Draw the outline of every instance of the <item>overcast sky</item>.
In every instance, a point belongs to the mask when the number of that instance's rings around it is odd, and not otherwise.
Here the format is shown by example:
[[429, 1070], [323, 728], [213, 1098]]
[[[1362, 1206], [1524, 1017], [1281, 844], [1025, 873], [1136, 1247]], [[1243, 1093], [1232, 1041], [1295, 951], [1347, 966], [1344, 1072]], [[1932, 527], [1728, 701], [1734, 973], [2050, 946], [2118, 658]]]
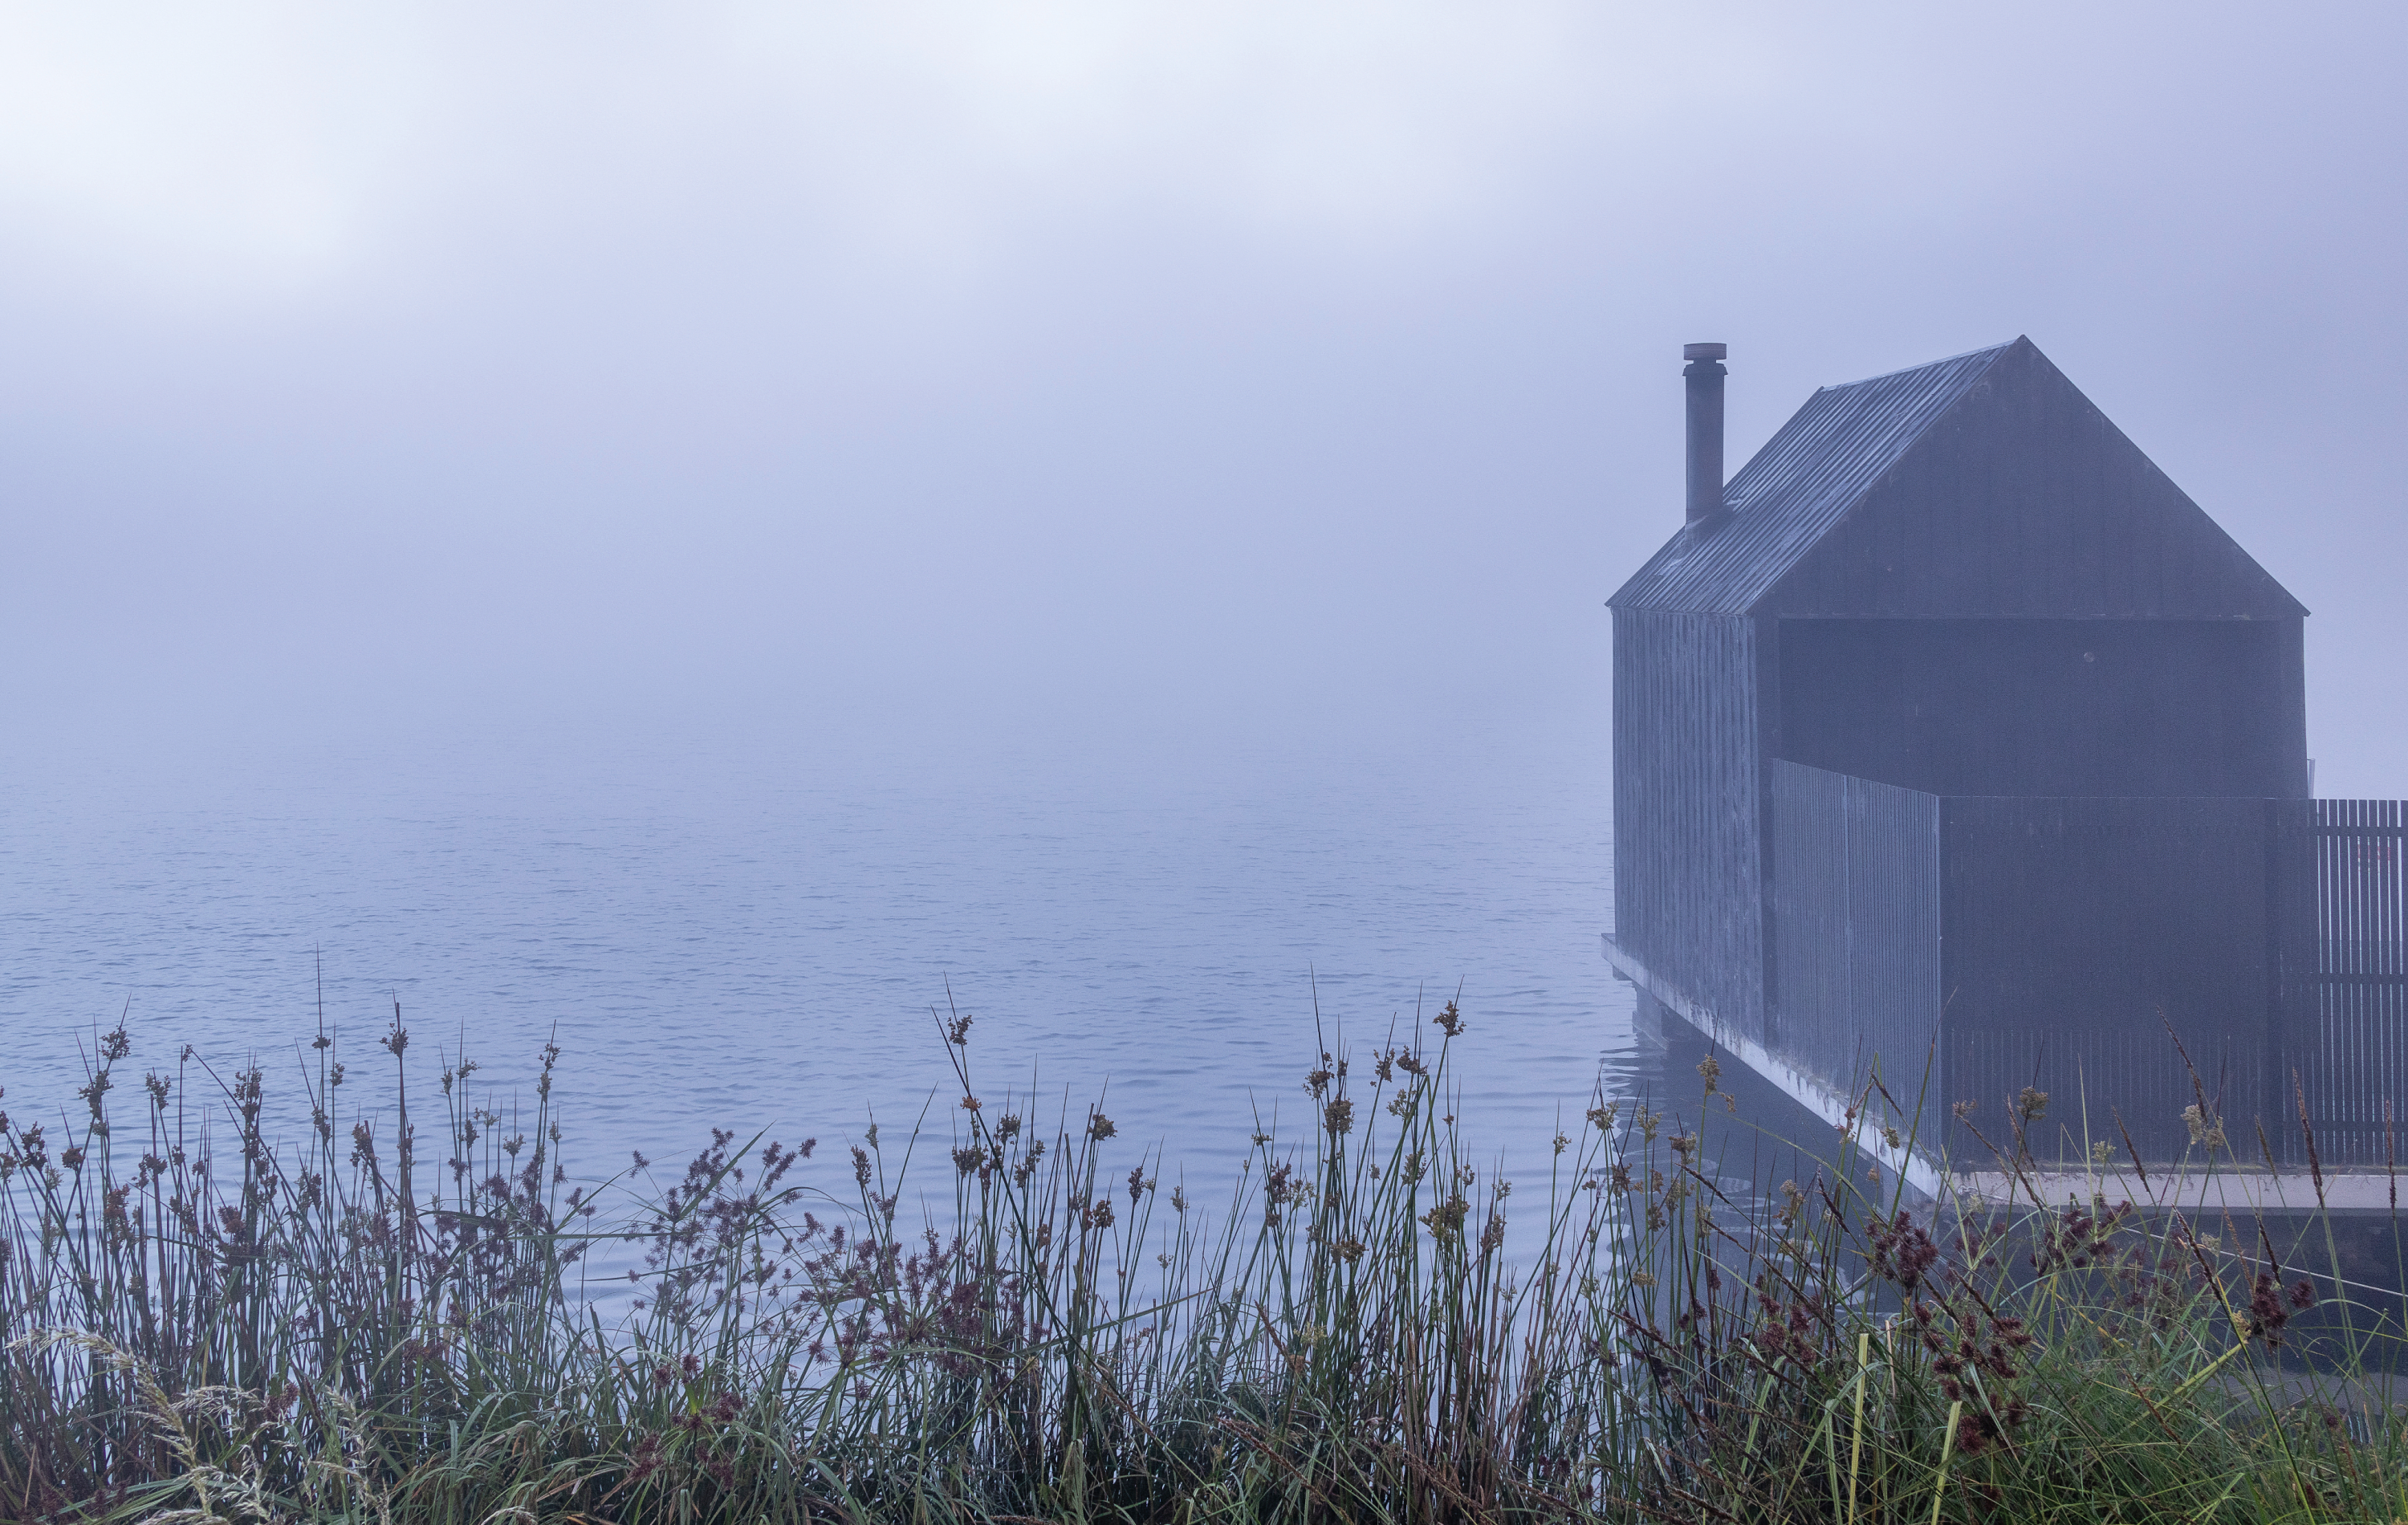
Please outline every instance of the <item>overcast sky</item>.
[[1429, 4], [1410, 0], [926, 4], [9, 5], [0, 10], [0, 683], [7, 759], [26, 770], [131, 755], [206, 759], [294, 737], [489, 756], [663, 735], [968, 757], [1018, 751], [1160, 772], [1252, 750], [1300, 755], [1476, 734], [1603, 770], [1608, 594], [1680, 522], [1680, 343], [1729, 342], [1734, 466], [1815, 388], [2027, 334], [2309, 607], [2311, 737], [2321, 793], [2408, 796], [2403, 205], [2408, 10], [2396, 6]]

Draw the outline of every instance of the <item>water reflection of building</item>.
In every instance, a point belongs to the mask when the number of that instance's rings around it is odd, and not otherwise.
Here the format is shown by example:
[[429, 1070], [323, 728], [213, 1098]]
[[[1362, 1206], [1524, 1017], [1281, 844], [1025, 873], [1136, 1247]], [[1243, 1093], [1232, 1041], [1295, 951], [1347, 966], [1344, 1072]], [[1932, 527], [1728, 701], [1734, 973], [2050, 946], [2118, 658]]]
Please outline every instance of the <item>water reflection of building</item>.
[[2180, 1157], [2200, 1096], [2241, 1156], [2278, 1166], [2229, 1188], [2297, 1197], [2306, 1114], [2326, 1170], [2372, 1172], [2326, 1188], [2383, 1205], [2391, 1115], [2408, 1112], [2400, 804], [2313, 798], [2305, 740], [2301, 607], [2025, 338], [1816, 394], [1726, 486], [1721, 471], [1723, 345], [1690, 345], [1688, 522], [1613, 597], [1616, 908], [1607, 954], [1650, 1009], [1681, 1016], [1801, 1101], [1839, 1117], [1862, 1077], [1876, 1072], [1898, 1105], [1875, 1108], [1921, 1141], [1909, 1175], [1936, 1186], [1940, 1145], [1963, 1168], [1970, 1138], [1950, 1115], [1961, 1101], [1988, 1137], [2003, 1139], [2009, 1101], [2029, 1087], [2052, 1098], [2035, 1149], [2043, 1160]]

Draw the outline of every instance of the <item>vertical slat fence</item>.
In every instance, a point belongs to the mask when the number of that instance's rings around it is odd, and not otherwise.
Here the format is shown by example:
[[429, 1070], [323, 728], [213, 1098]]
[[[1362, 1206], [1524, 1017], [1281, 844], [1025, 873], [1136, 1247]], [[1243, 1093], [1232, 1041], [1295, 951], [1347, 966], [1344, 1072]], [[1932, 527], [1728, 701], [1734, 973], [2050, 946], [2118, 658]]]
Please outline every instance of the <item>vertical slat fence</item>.
[[2399, 800], [2320, 799], [2312, 802], [2315, 911], [2315, 970], [2308, 981], [2315, 1020], [2300, 1026], [2301, 1052], [2295, 1066], [2319, 1151], [2329, 1164], [2381, 1166], [2395, 1158], [2408, 1086], [2408, 894], [2403, 894], [2403, 807]]

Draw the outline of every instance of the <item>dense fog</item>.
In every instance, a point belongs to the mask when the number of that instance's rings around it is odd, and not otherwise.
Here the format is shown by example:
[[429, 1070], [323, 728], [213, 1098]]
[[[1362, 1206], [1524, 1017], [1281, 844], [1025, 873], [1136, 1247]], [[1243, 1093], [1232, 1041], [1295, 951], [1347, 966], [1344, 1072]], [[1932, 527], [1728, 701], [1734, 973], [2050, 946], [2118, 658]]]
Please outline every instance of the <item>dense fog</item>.
[[1737, 6], [1704, 11], [1537, 1], [1500, 8], [1426, 4], [566, 7], [11, 8], [0, 28], [0, 455], [8, 464], [0, 614], [6, 766], [30, 779], [207, 782], [223, 770], [437, 758], [467, 770], [551, 767], [624, 742], [697, 738], [838, 768], [1035, 769], [1129, 785], [1492, 757], [1602, 771], [1609, 592], [1680, 520], [1680, 343], [1728, 341], [1733, 468], [1814, 388], [2027, 334], [2309, 608], [2311, 743], [2322, 793], [2400, 795], [2403, 398], [2401, 14], [2395, 7]]

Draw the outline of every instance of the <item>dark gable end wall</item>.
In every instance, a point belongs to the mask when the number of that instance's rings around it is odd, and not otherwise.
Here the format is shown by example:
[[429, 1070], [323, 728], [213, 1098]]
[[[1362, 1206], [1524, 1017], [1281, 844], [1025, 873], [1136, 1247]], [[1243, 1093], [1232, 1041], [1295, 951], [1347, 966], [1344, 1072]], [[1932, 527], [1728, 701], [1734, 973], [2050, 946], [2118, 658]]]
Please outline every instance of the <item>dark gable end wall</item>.
[[1770, 755], [1940, 796], [1943, 1099], [1973, 1101], [1991, 1121], [2019, 1087], [2110, 1100], [2151, 1157], [2178, 1154], [2190, 1084], [2164, 1033], [2172, 1025], [2231, 1116], [2280, 1115], [2278, 940], [2298, 930], [2277, 825], [2307, 792], [2301, 608], [2037, 351], [2019, 341], [1995, 363], [1756, 605], [1779, 669], [1764, 686], [1781, 719], [1766, 732]]
[[2296, 619], [2307, 612], [2028, 342], [2019, 341], [1999, 359], [1756, 606], [1753, 612], [1788, 617]]
[[1942, 795], [2303, 797], [2307, 791], [2301, 608], [2028, 342], [2017, 342], [1991, 367], [1756, 608], [1779, 624], [1779, 756]]

